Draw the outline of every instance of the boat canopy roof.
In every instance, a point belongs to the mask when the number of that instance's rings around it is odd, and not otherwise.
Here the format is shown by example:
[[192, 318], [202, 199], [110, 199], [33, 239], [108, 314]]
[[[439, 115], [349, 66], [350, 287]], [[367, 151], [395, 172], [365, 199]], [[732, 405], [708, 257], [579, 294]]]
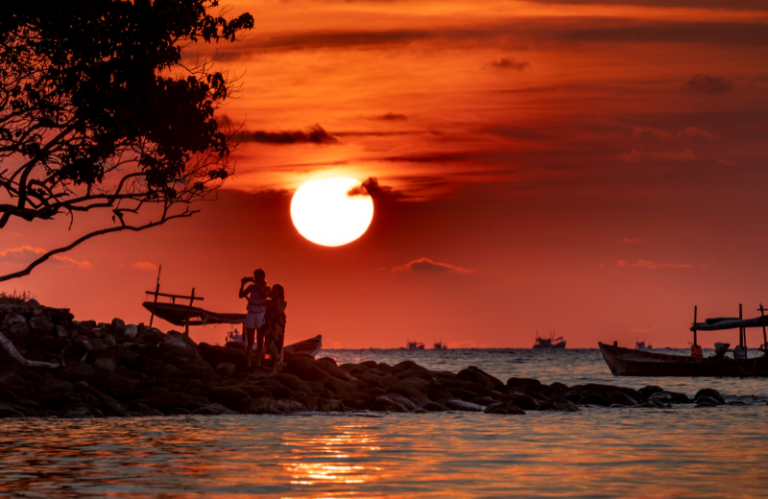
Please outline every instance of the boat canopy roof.
[[694, 324], [690, 329], [692, 331], [709, 331], [730, 329], [768, 326], [768, 316], [750, 319], [722, 318], [708, 319], [704, 322]]

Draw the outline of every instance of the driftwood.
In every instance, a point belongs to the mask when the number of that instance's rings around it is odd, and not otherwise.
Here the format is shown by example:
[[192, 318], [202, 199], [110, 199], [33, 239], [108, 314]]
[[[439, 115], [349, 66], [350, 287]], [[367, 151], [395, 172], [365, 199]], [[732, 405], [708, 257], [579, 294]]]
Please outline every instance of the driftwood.
[[0, 344], [12, 358], [25, 367], [37, 367], [56, 368], [60, 367], [60, 364], [41, 361], [35, 361], [26, 359], [16, 348], [10, 340], [1, 333], [0, 334]]

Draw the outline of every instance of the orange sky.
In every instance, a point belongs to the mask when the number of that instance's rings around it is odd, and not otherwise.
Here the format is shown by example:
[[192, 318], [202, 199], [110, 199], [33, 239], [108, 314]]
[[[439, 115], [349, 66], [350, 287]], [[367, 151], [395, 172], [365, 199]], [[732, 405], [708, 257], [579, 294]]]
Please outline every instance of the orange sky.
[[[246, 138], [235, 154], [237, 173], [214, 203], [202, 203], [200, 215], [139, 234], [121, 234], [93, 240], [22, 279], [1, 284], [0, 290], [27, 289], [48, 305], [71, 308], [80, 319], [148, 321], [143, 292], [154, 287], [157, 264], [163, 264], [163, 289], [186, 294], [194, 285], [209, 309], [226, 312], [245, 310], [236, 293], [240, 278], [263, 266], [271, 283], [283, 283], [289, 303], [287, 342], [323, 333], [327, 347], [402, 347], [407, 340], [445, 340], [451, 346], [528, 347], [537, 332], [564, 335], [570, 347], [596, 347], [598, 340], [632, 344], [637, 336], [657, 346], [686, 346], [694, 303], [704, 316], [735, 315], [741, 302], [750, 316], [761, 300], [768, 306], [766, 251], [768, 128], [768, 8], [763, 0], [623, 0], [591, 2], [300, 1], [230, 2], [233, 14], [249, 10], [257, 27], [238, 43], [218, 45], [219, 64], [241, 79], [242, 91], [220, 111], [233, 123], [243, 123]], [[292, 192], [305, 180], [338, 174], [377, 180], [394, 191], [376, 198], [373, 224], [363, 238], [342, 248], [325, 248], [305, 241], [293, 228], [288, 212]], [[80, 218], [68, 233], [66, 221], [29, 224], [14, 220], [0, 235], [0, 270], [8, 273], [30, 258], [33, 248], [53, 248], [85, 232], [94, 221]], [[228, 327], [193, 329], [195, 340], [221, 341]], [[707, 333], [702, 342], [736, 341], [736, 333]], [[263, 141], [288, 130], [296, 143], [275, 145]], [[191, 47], [187, 57], [208, 56], [207, 47]], [[444, 265], [407, 265], [422, 258]], [[759, 333], [749, 333], [749, 344], [756, 347]]]

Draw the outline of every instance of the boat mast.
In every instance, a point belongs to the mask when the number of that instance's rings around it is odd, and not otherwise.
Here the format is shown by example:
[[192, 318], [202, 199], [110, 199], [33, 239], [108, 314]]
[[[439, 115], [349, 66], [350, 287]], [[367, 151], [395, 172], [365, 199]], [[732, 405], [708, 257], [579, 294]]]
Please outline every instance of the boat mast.
[[697, 307], [695, 304], [694, 311], [693, 332], [693, 345], [696, 346], [697, 344], [697, 331], [696, 327], [697, 323]]
[[766, 331], [765, 320], [764, 309], [761, 303], [760, 304], [760, 309], [759, 309], [761, 312], [762, 324], [764, 340], [763, 348], [764, 350], [768, 349], [768, 340], [766, 337]]
[[[162, 266], [160, 263], [158, 270], [158, 273], [156, 287], [155, 292], [154, 303], [156, 304], [158, 299], [160, 286], [160, 277]], [[149, 326], [151, 328], [153, 323], [154, 313], [154, 307], [151, 314], [151, 316]]]

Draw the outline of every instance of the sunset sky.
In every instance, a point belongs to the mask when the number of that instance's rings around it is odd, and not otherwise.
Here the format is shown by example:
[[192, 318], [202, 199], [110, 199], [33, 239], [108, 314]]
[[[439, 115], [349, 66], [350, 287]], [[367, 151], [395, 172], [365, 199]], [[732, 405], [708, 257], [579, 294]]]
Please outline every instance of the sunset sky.
[[[768, 299], [768, 6], [764, 0], [484, 1], [313, 1], [225, 1], [232, 15], [250, 11], [257, 26], [238, 42], [217, 44], [218, 65], [239, 79], [240, 93], [219, 111], [221, 122], [243, 127], [243, 140], [234, 155], [236, 172], [214, 202], [201, 203], [199, 215], [138, 234], [118, 234], [95, 239], [23, 278], [0, 284], [0, 291], [28, 290], [45, 305], [70, 308], [78, 319], [150, 321], [141, 304], [162, 263], [162, 290], [186, 294], [195, 286], [205, 308], [221, 312], [243, 312], [246, 304], [237, 295], [240, 278], [262, 266], [270, 283], [284, 284], [288, 303], [286, 344], [322, 333], [327, 348], [405, 347], [406, 340], [442, 340], [452, 347], [531, 347], [537, 333], [563, 335], [572, 348], [595, 348], [599, 340], [632, 347], [636, 338], [657, 346], [687, 347], [695, 304], [701, 317], [737, 315], [740, 302], [750, 318]], [[290, 221], [290, 196], [304, 181], [335, 176], [378, 179], [372, 226], [358, 241], [336, 248], [317, 246], [300, 236]], [[30, 224], [14, 219], [0, 234], [0, 272], [14, 271], [41, 249], [53, 249], [86, 232], [96, 221], [77, 217], [70, 232], [68, 219]], [[229, 326], [192, 328], [195, 341], [222, 342]], [[700, 333], [705, 348], [717, 341], [737, 342], [737, 332]], [[187, 61], [215, 55], [208, 45], [187, 48]], [[756, 347], [762, 334], [750, 329], [747, 345]], [[157, 320], [163, 331], [174, 327]]]

